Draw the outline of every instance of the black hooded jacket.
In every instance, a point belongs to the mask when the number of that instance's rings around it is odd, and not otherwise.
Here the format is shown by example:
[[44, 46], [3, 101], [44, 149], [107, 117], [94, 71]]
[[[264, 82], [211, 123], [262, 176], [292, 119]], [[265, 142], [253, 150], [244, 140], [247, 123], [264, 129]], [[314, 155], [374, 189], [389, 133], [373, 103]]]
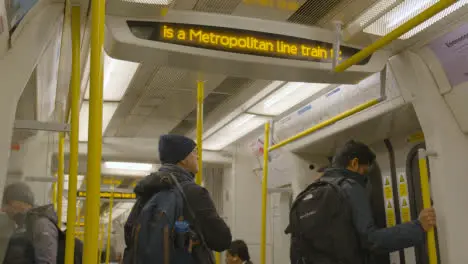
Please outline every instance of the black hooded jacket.
[[[168, 173], [172, 173], [180, 183], [184, 183], [183, 190], [188, 201], [188, 205], [194, 213], [198, 224], [205, 239], [207, 246], [212, 250], [221, 252], [229, 248], [232, 238], [231, 232], [229, 228], [222, 218], [218, 214], [214, 204], [207, 190], [194, 182], [193, 175], [177, 165], [163, 165], [157, 173], [154, 173], [146, 177], [138, 183], [134, 190], [138, 199], [148, 200], [156, 193], [164, 188], [160, 181], [161, 174]], [[194, 221], [187, 209], [187, 205], [185, 205], [184, 212], [184, 218], [193, 225]]]

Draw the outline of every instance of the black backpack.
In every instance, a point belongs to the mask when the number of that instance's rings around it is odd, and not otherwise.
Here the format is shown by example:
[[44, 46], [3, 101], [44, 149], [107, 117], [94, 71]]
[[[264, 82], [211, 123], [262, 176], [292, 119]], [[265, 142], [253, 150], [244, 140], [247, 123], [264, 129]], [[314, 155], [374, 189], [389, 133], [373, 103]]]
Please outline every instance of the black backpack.
[[340, 186], [345, 181], [353, 181], [343, 177], [332, 179], [321, 179], [308, 186], [296, 199], [293, 203], [290, 213], [290, 223], [286, 231], [287, 234], [291, 234], [291, 264], [310, 264], [314, 263], [325, 264], [352, 264], [363, 263], [362, 257], [359, 251], [359, 240], [353, 225], [351, 211], [349, 204]]
[[[63, 231], [57, 227], [58, 229], [58, 245], [57, 260], [57, 264], [65, 264], [65, 259], [66, 237], [66, 231]], [[74, 238], [75, 242], [74, 249], [74, 264], [82, 264], [83, 248], [83, 243], [80, 239]]]
[[[123, 264], [146, 263], [181, 263], [185, 264], [194, 263], [205, 263], [214, 264], [215, 262], [211, 253], [208, 249], [200, 227], [197, 222], [195, 214], [190, 207], [182, 187], [188, 182], [183, 183], [179, 183], [174, 174], [161, 175], [160, 179], [164, 184], [150, 197], [138, 197], [137, 201], [131, 211], [126, 222], [124, 227], [126, 247], [124, 251]], [[190, 234], [200, 242], [200, 245], [195, 246], [191, 252], [181, 249], [179, 244], [176, 247], [176, 240], [174, 232], [174, 224], [177, 219], [184, 214], [184, 205], [194, 222], [190, 227]], [[206, 250], [209, 254], [202, 254]]]
[[[31, 239], [32, 238], [31, 231], [31, 226], [27, 224], [26, 229], [20, 231], [16, 231], [12, 236], [9, 241], [3, 264], [35, 264], [35, 257], [34, 246]], [[57, 227], [58, 233], [57, 264], [65, 264], [66, 233]], [[83, 247], [83, 242], [75, 237], [74, 264], [82, 264]]]

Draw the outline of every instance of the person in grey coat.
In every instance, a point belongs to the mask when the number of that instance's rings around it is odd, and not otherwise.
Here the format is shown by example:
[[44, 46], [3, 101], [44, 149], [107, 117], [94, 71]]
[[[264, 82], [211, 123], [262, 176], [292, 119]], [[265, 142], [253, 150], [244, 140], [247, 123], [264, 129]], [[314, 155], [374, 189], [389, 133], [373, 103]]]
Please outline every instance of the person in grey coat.
[[57, 217], [53, 205], [49, 205], [37, 207], [34, 206], [34, 195], [28, 185], [22, 182], [18, 182], [9, 185], [5, 188], [2, 203], [2, 211], [6, 213], [16, 224], [16, 235], [26, 231], [28, 234], [27, 238], [31, 240], [32, 250], [25, 248], [27, 242], [17, 239], [15, 241], [15, 235], [10, 239], [10, 243], [3, 264], [15, 263], [22, 263], [18, 260], [23, 258], [25, 264], [33, 258], [35, 264], [56, 264], [58, 244], [58, 238]]
[[339, 149], [333, 158], [331, 167], [324, 172], [322, 179], [331, 179], [339, 177], [344, 177], [348, 179], [342, 183], [341, 187], [344, 192], [351, 207], [353, 225], [358, 236], [359, 245], [348, 245], [351, 247], [357, 247], [366, 256], [361, 256], [367, 260], [366, 263], [372, 262], [371, 257], [373, 253], [391, 252], [414, 246], [419, 246], [423, 244], [425, 239], [425, 232], [431, 230], [436, 224], [436, 216], [434, 208], [424, 209], [420, 212], [418, 219], [391, 227], [387, 228], [377, 228], [374, 221], [369, 200], [366, 189], [368, 171], [374, 162], [376, 157], [369, 147], [363, 143], [350, 140], [343, 147]]

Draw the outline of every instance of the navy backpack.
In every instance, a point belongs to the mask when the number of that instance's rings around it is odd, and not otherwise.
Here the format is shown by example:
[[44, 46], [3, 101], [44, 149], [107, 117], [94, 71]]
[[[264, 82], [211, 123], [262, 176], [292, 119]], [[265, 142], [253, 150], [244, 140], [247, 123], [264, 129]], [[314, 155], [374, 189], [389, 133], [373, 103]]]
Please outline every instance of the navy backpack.
[[[128, 241], [132, 243], [127, 245], [124, 255], [124, 264], [195, 264], [196, 262], [189, 248], [191, 248], [191, 237], [180, 238], [175, 230], [176, 222], [184, 218], [184, 204], [187, 204], [186, 199], [181, 186], [173, 174], [168, 174], [164, 180], [168, 182], [168, 187], [156, 193], [147, 202], [139, 200], [134, 206], [127, 221], [127, 226], [131, 227], [131, 233]], [[188, 236], [196, 236], [199, 241], [204, 245], [206, 245], [201, 233], [195, 223], [196, 232], [189, 232]], [[195, 220], [195, 216], [188, 206], [187, 209]]]

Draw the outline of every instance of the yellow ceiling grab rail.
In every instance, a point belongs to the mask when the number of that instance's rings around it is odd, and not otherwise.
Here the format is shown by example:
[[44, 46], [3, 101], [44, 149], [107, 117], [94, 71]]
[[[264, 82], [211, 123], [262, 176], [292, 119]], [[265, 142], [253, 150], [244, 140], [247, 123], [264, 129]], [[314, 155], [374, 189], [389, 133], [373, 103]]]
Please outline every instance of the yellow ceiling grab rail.
[[376, 51], [380, 49], [388, 44], [424, 22], [443, 10], [456, 2], [458, 0], [439, 0], [438, 2], [425, 10], [421, 13], [416, 16], [379, 39], [359, 52], [354, 55], [336, 66], [334, 70], [336, 72], [342, 72], [354, 65], [358, 63], [366, 58]]
[[367, 102], [357, 106], [344, 112], [333, 117], [325, 121], [313, 126], [308, 129], [301, 132], [270, 147], [267, 151], [271, 151], [277, 149], [295, 141], [323, 128], [343, 119], [363, 110], [375, 105], [379, 103], [382, 99], [374, 99]]

